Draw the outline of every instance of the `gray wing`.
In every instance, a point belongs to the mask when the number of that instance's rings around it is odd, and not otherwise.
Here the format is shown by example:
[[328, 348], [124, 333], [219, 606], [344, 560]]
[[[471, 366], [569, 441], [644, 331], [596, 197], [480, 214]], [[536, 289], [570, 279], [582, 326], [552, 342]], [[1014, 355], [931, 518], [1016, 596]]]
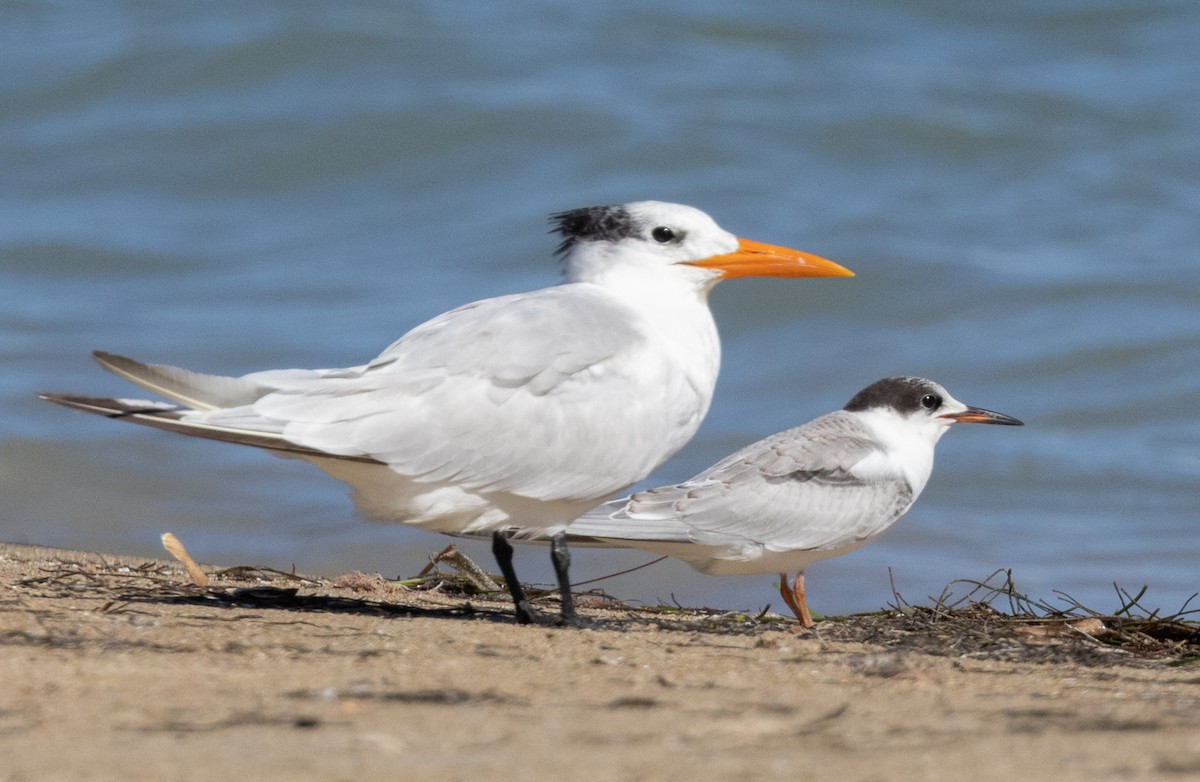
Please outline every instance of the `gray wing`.
[[692, 387], [684, 373], [644, 336], [636, 312], [590, 285], [564, 285], [531, 293], [485, 300], [450, 311], [410, 331], [367, 366], [338, 371], [247, 375], [243, 380], [271, 390], [245, 406], [193, 414], [191, 420], [232, 429], [275, 433], [298, 445], [331, 454], [364, 456], [388, 464], [395, 472], [424, 481], [448, 481], [477, 492], [504, 491], [539, 499], [606, 497], [643, 477], [688, 440], [708, 407], [707, 390]]
[[184, 420], [188, 410], [165, 403], [143, 400], [107, 398], [55, 393], [40, 393], [39, 398], [68, 408], [187, 435], [244, 445], [315, 459], [330, 458], [377, 464], [376, 460], [360, 456], [344, 456], [332, 457], [328, 454], [291, 443], [275, 434], [223, 428]]
[[102, 367], [116, 375], [191, 409], [208, 410], [247, 405], [274, 389], [274, 386], [255, 381], [254, 376], [232, 377], [199, 373], [163, 364], [146, 364], [126, 357], [95, 350], [93, 357]]
[[567, 527], [568, 539], [574, 537], [732, 547], [759, 546], [768, 551], [840, 549], [878, 534], [905, 512], [915, 498], [911, 487], [900, 474], [882, 478], [875, 469], [869, 478], [856, 474], [855, 467], [879, 451], [855, 416], [839, 411], [757, 442], [727, 458], [684, 483], [642, 491], [622, 500], [614, 500], [591, 511]]

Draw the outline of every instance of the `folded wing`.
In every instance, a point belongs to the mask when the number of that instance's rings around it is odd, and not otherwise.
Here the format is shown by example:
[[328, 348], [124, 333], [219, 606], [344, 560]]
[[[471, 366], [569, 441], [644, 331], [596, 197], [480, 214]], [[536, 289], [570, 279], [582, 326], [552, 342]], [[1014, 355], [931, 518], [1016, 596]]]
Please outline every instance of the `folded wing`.
[[[647, 543], [684, 544], [725, 549], [730, 557], [751, 556], [764, 552], [837, 550], [877, 535], [910, 507], [914, 493], [901, 476], [864, 478], [855, 474], [855, 466], [877, 451], [860, 423], [851, 416], [837, 411], [797, 428], [771, 436], [736, 453], [686, 482], [637, 493], [626, 499], [609, 502], [584, 515], [568, 527], [568, 539], [604, 539], [652, 549]], [[686, 546], [667, 545], [661, 549], [686, 560], [708, 559], [714, 552], [696, 548], [690, 557]]]

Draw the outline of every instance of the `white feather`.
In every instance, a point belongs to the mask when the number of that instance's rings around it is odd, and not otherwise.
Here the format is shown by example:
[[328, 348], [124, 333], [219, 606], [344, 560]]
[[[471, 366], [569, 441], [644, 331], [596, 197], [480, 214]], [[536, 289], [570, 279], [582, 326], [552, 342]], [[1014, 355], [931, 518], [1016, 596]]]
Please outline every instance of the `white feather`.
[[[560, 286], [467, 304], [415, 327], [366, 365], [343, 369], [267, 371], [236, 378], [202, 374], [102, 353], [96, 357], [105, 368], [185, 406], [171, 417], [126, 411], [104, 412], [104, 406], [57, 397], [63, 404], [186, 433], [259, 445], [303, 457], [352, 486], [356, 504], [370, 516], [448, 531], [479, 531], [514, 525], [550, 532], [648, 474], [690, 439], [708, 410], [719, 366], [719, 343], [706, 295], [723, 273], [692, 263], [738, 251], [740, 241], [693, 207], [641, 201], [623, 206], [621, 230], [566, 238], [566, 282]], [[671, 228], [670, 241], [653, 238], [659, 225]]]

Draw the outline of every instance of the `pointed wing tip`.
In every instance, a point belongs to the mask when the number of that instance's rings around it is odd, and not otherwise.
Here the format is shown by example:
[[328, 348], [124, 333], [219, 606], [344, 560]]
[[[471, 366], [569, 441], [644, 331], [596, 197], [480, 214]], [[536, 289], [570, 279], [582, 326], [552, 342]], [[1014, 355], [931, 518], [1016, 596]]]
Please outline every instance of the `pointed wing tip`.
[[40, 392], [36, 396], [42, 400], [67, 407], [94, 410], [98, 403], [103, 403], [105, 407], [113, 406], [117, 400], [94, 397], [90, 397], [76, 394], [56, 392]]
[[138, 414], [155, 414], [174, 413], [182, 409], [168, 403], [146, 400], [123, 399], [51, 392], [43, 392], [36, 395], [40, 399], [69, 408], [109, 417], [121, 417]]
[[101, 415], [112, 415], [114, 411], [113, 400], [107, 400], [72, 394], [52, 392], [41, 392], [36, 395], [39, 399], [71, 409]]
[[120, 355], [100, 350], [93, 350], [91, 355], [94, 360], [103, 367], [109, 369], [116, 365], [123, 364], [138, 363], [130, 359]]

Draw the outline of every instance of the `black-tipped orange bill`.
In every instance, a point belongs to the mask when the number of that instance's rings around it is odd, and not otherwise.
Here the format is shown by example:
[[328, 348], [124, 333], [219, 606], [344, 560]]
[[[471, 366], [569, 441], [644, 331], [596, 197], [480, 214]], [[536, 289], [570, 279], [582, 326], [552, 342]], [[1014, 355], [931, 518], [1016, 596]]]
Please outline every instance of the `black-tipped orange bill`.
[[853, 277], [853, 272], [833, 262], [811, 254], [787, 248], [739, 238], [739, 247], [737, 251], [692, 262], [692, 266], [720, 270], [724, 279], [758, 276], [785, 277]]
[[1002, 425], [1023, 426], [1023, 422], [1015, 418], [997, 412], [975, 407], [969, 407], [964, 411], [945, 414], [940, 416], [961, 423], [975, 423]]

